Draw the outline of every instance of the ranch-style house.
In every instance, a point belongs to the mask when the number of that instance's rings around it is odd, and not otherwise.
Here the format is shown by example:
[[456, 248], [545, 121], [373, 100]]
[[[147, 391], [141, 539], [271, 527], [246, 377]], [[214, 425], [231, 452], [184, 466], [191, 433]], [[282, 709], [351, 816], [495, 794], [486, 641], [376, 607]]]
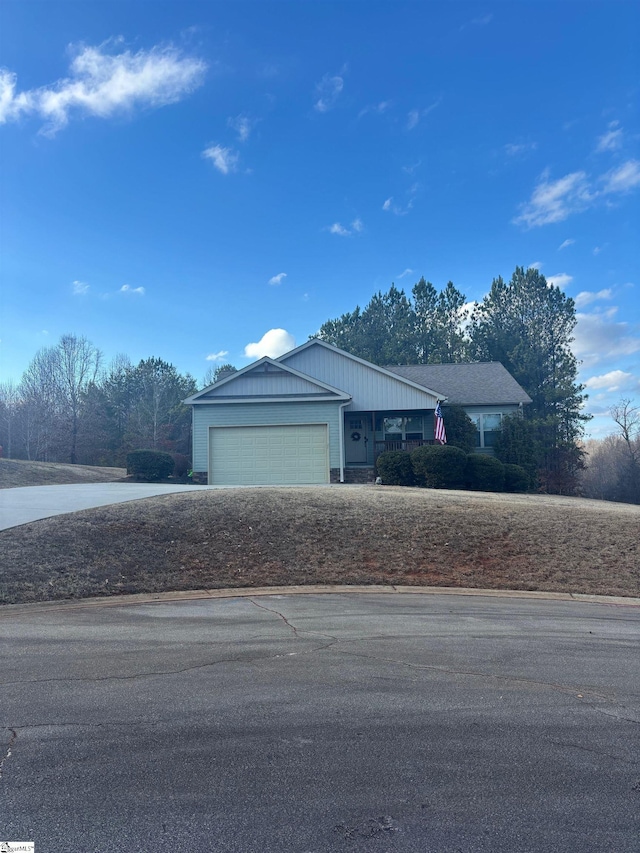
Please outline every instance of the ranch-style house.
[[490, 454], [503, 417], [532, 401], [501, 363], [410, 365], [380, 367], [317, 339], [313, 339], [275, 359], [266, 356], [189, 397], [185, 402], [193, 407], [193, 477], [196, 482], [223, 485], [275, 485], [286, 484], [359, 483], [373, 481], [375, 458], [385, 450], [411, 450], [421, 445], [434, 443], [434, 413], [437, 403], [462, 406], [476, 425], [476, 451]]

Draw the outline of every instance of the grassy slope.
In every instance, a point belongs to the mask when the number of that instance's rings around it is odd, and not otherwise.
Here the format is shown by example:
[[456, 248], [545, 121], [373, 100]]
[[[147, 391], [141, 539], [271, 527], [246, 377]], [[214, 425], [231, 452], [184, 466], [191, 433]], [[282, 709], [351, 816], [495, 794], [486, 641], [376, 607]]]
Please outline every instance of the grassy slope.
[[40, 485], [52, 485], [115, 481], [126, 477], [126, 468], [98, 467], [91, 466], [4, 459], [0, 459], [0, 488], [7, 488]]
[[521, 589], [640, 596], [640, 507], [576, 499], [439, 491], [385, 487], [271, 488], [190, 492], [118, 505], [45, 520], [0, 533], [0, 601], [11, 602], [151, 591], [321, 583], [430, 585]]

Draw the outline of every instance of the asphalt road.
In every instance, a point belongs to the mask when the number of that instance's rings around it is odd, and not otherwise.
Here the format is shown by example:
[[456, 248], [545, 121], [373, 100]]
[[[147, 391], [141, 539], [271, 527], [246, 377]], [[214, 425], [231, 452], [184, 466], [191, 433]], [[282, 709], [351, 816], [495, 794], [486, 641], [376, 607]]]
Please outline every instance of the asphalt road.
[[142, 853], [169, 850], [173, 853], [320, 853], [347, 852], [485, 853], [555, 852], [639, 853], [640, 838], [640, 607], [454, 595], [348, 595], [266, 597], [106, 607], [10, 608], [0, 611], [0, 763], [0, 840], [35, 841], [36, 853]]

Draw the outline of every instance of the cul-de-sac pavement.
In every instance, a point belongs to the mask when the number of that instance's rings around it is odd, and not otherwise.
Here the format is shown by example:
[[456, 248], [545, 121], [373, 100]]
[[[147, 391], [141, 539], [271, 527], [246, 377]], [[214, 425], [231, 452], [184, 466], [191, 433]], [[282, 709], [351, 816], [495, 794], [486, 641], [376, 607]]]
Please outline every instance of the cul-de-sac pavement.
[[34, 841], [37, 852], [222, 851], [226, 853], [326, 853], [334, 851], [413, 851], [420, 853], [552, 851], [637, 853], [640, 823], [640, 602], [560, 600], [542, 596], [416, 593], [398, 594], [254, 595], [151, 601], [128, 599], [101, 603], [12, 606], [0, 610], [1, 716], [1, 839]]

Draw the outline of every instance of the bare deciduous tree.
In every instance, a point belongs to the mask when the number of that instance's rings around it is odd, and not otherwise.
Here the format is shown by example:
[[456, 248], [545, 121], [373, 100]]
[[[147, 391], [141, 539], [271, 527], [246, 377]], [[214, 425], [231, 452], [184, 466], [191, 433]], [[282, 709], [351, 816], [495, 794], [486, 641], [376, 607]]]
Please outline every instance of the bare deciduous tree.
[[10, 380], [0, 384], [0, 418], [3, 429], [0, 433], [1, 436], [0, 441], [4, 448], [3, 453], [8, 458], [12, 458], [13, 451], [16, 421], [21, 400], [19, 387], [12, 381]]
[[633, 405], [631, 399], [623, 399], [611, 408], [611, 415], [618, 428], [618, 434], [610, 435], [601, 440], [591, 440], [585, 444], [587, 463], [581, 479], [582, 493], [588, 497], [617, 501], [640, 503], [640, 408]]
[[36, 355], [23, 375], [22, 386], [26, 409], [25, 414], [25, 443], [27, 457], [47, 460], [64, 456], [72, 463], [77, 462], [77, 445], [79, 422], [83, 397], [89, 386], [97, 378], [101, 363], [101, 353], [85, 338], [65, 333], [56, 346], [43, 348]]

